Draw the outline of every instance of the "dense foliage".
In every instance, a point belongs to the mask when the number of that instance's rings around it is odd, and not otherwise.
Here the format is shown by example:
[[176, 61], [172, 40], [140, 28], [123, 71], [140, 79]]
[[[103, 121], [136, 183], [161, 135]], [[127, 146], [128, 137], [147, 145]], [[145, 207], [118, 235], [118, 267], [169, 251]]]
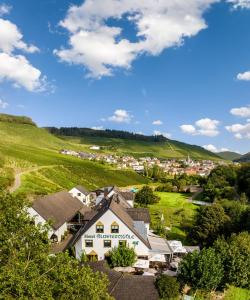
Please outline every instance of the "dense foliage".
[[212, 202], [219, 199], [240, 200], [243, 194], [245, 195], [249, 202], [250, 196], [250, 164], [242, 164], [240, 167], [232, 165], [220, 166], [213, 170], [208, 177], [207, 181], [204, 185], [204, 191], [203, 196], [205, 200]]
[[176, 278], [165, 275], [160, 275], [156, 280], [156, 286], [158, 290], [160, 297], [163, 300], [173, 300], [178, 299], [179, 293], [180, 285]]
[[221, 284], [222, 279], [224, 275], [224, 269], [220, 255], [212, 248], [207, 248], [209, 249], [204, 248], [200, 253], [196, 251], [185, 256], [181, 263], [179, 267], [179, 273], [178, 277], [180, 281], [185, 284], [191, 285], [195, 289], [201, 289], [209, 291], [214, 290]]
[[136, 256], [134, 248], [130, 248], [125, 245], [120, 245], [117, 247], [113, 248], [110, 252], [109, 260], [112, 267], [126, 267], [131, 266], [135, 263], [136, 259]]
[[140, 134], [124, 131], [116, 130], [112, 130], [108, 129], [104, 130], [94, 130], [89, 128], [67, 127], [55, 128], [57, 127], [46, 127], [47, 130], [53, 134], [57, 135], [66, 136], [73, 136], [82, 137], [86, 136], [97, 137], [116, 138], [123, 139], [135, 140], [151, 142], [163, 142], [168, 140], [168, 139], [161, 135], [149, 136], [147, 136]]
[[148, 205], [156, 203], [160, 201], [160, 198], [156, 195], [154, 194], [153, 189], [148, 186], [143, 186], [143, 188], [139, 191], [136, 194], [135, 199], [136, 203], [137, 203], [141, 206], [147, 207]]
[[107, 292], [107, 278], [97, 273], [93, 273], [89, 267], [81, 267], [78, 261], [70, 256], [66, 253], [50, 256], [50, 245], [47, 236], [47, 228], [40, 226], [34, 226], [27, 214], [25, 208], [27, 204], [23, 198], [1, 193], [0, 196], [0, 293], [0, 299], [97, 299], [108, 299], [110, 298]]
[[0, 114], [0, 122], [5, 122], [21, 124], [26, 124], [34, 126], [36, 126], [36, 125], [32, 120], [31, 118], [24, 116], [17, 116], [5, 114]]
[[218, 204], [214, 204], [210, 206], [201, 206], [198, 211], [196, 215], [194, 224], [192, 229], [189, 235], [194, 244], [198, 244], [202, 246], [210, 246], [217, 238], [219, 236], [223, 234], [225, 230], [225, 226], [226, 226], [230, 219], [225, 212], [222, 206]]
[[250, 234], [246, 232], [243, 232], [238, 235], [234, 234], [228, 239], [221, 238], [216, 241], [214, 247], [219, 256], [220, 255], [223, 262], [225, 273], [224, 280], [224, 284], [230, 284], [236, 286], [250, 289]]

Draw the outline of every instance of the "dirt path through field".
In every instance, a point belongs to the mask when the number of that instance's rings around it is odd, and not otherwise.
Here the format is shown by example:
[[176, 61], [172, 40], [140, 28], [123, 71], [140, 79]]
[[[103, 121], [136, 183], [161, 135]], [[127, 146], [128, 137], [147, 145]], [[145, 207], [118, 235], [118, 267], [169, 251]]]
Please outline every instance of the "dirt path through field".
[[35, 167], [24, 171], [18, 172], [15, 174], [15, 177], [13, 185], [10, 187], [9, 188], [9, 192], [12, 193], [16, 191], [21, 185], [21, 179], [22, 175], [24, 175], [32, 172], [42, 170], [40, 169], [52, 168], [56, 166], [54, 165], [50, 166], [47, 166]]

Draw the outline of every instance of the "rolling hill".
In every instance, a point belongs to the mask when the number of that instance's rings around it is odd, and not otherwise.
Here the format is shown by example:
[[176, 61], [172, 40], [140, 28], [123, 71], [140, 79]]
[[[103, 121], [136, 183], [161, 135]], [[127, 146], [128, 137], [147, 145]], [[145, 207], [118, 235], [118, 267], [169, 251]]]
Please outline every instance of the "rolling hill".
[[13, 183], [15, 177], [15, 185], [17, 185], [17, 192], [21, 192], [30, 196], [34, 195], [51, 193], [63, 189], [69, 189], [79, 183], [89, 189], [93, 189], [100, 186], [111, 185], [123, 186], [145, 184], [149, 180], [131, 170], [119, 170], [112, 166], [96, 162], [83, 160], [70, 156], [59, 154], [59, 150], [64, 149], [91, 152], [90, 145], [99, 144], [102, 148], [101, 152], [106, 153], [131, 154], [135, 156], [153, 156], [163, 158], [181, 158], [189, 156], [193, 158], [202, 159], [218, 159], [218, 156], [200, 147], [166, 139], [163, 137], [151, 137], [143, 136], [134, 138], [132, 133], [127, 133], [127, 138], [117, 138], [96, 136], [96, 131], [90, 130], [92, 136], [88, 135], [80, 137], [74, 136], [56, 136], [52, 134], [46, 129], [37, 127], [35, 123], [29, 118], [25, 117], [19, 117], [0, 114], [0, 187], [5, 188]]
[[239, 159], [235, 159], [236, 162], [250, 162], [250, 152], [246, 153], [246, 154], [241, 156]]
[[227, 151], [223, 151], [225, 152], [220, 152], [216, 154], [222, 158], [222, 159], [227, 160], [233, 161], [234, 160], [239, 159], [243, 156], [240, 154], [235, 152]]
[[97, 145], [102, 146], [102, 152], [115, 153], [122, 155], [132, 155], [136, 157], [148, 156], [162, 158], [162, 159], [171, 158], [186, 158], [189, 156], [194, 159], [209, 159], [216, 160], [221, 159], [217, 155], [201, 147], [180, 142], [168, 139], [162, 136], [147, 136], [120, 131], [112, 130], [95, 130], [87, 128], [47, 128], [48, 131], [65, 140], [72, 143], [82, 145], [85, 149], [85, 151], [89, 151], [89, 147], [92, 145]]
[[104, 165], [96, 162], [85, 161], [70, 156], [66, 156], [59, 154], [59, 149], [66, 148], [76, 150], [82, 150], [85, 148], [78, 144], [58, 138], [51, 134], [46, 130], [38, 127], [33, 124], [25, 122], [21, 122], [19, 118], [15, 123], [15, 116], [10, 120], [1, 121], [2, 116], [0, 114], [0, 187], [6, 188], [13, 180], [14, 174], [23, 174], [21, 177], [21, 185], [17, 191], [28, 195], [45, 194], [57, 191], [63, 189], [69, 189], [77, 184], [82, 184], [87, 188], [92, 189], [100, 186], [111, 185], [123, 186], [146, 183], [148, 180], [132, 171], [120, 170], [115, 169], [108, 165]]

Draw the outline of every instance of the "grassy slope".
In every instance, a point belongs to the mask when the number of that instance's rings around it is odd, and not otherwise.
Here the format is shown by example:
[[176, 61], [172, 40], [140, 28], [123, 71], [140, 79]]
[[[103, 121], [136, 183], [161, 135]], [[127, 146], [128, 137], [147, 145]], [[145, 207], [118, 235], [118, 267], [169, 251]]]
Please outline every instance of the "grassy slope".
[[89, 146], [94, 144], [102, 146], [114, 146], [118, 149], [115, 150], [116, 153], [127, 154], [131, 154], [135, 156], [153, 156], [161, 158], [183, 158], [189, 156], [195, 159], [218, 159], [218, 156], [200, 147], [179, 142], [170, 140], [171, 141], [160, 143], [156, 143], [141, 141], [121, 139], [110, 138], [96, 137], [85, 137], [81, 138], [75, 137], [65, 137], [64, 135], [63, 139], [72, 142], [80, 144], [84, 147], [86, 151], [89, 151]]
[[233, 160], [241, 158], [242, 155], [238, 153], [229, 151], [224, 151], [226, 152], [220, 152], [216, 154], [221, 157], [223, 159], [233, 161]]
[[250, 298], [250, 290], [239, 288], [232, 286], [230, 286], [228, 290], [226, 292], [224, 300], [249, 300]]
[[161, 198], [160, 202], [156, 204], [149, 206], [151, 217], [152, 226], [155, 227], [159, 221], [159, 216], [164, 215], [164, 220], [165, 224], [164, 225], [171, 228], [171, 230], [168, 234], [168, 239], [177, 239], [182, 241], [186, 243], [186, 233], [185, 228], [191, 225], [197, 206], [191, 203], [187, 202], [189, 195], [182, 194], [178, 193], [173, 193], [157, 192], [156, 194]]
[[59, 154], [58, 151], [62, 148], [67, 148], [77, 150], [81, 150], [85, 149], [81, 145], [62, 140], [50, 134], [45, 130], [30, 125], [0, 122], [0, 154], [4, 157], [5, 161], [4, 168], [10, 167], [16, 170], [26, 170], [37, 167], [48, 166], [48, 168], [43, 168], [24, 175], [22, 177], [22, 184], [20, 191], [29, 194], [49, 193], [64, 188], [68, 189], [77, 184], [81, 184], [91, 189], [97, 187], [105, 185], [113, 185], [123, 186], [135, 184], [142, 184], [146, 182], [144, 178], [131, 171], [121, 171], [112, 169], [110, 166], [93, 162], [85, 161], [72, 157]]

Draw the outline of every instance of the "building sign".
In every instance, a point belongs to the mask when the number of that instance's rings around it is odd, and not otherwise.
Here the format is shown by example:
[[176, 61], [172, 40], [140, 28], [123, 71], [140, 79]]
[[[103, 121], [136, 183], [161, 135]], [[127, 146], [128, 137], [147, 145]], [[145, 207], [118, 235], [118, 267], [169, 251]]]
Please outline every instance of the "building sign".
[[94, 235], [85, 234], [84, 237], [86, 239], [96, 239], [94, 238], [101, 239], [135, 239], [135, 236], [134, 235], [126, 234], [92, 234]]

